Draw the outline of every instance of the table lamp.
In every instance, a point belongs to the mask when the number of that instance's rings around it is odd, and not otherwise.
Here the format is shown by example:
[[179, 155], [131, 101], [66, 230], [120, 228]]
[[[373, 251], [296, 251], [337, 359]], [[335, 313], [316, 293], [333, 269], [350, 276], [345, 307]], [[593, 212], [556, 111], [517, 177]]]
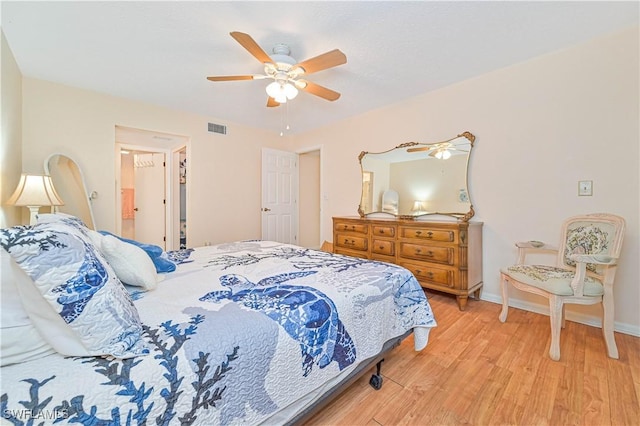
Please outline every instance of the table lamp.
[[30, 225], [36, 225], [36, 216], [41, 206], [59, 206], [64, 204], [57, 193], [54, 187], [50, 176], [46, 175], [40, 175], [28, 174], [22, 173], [18, 185], [12, 196], [8, 199], [6, 204], [18, 206], [25, 206], [29, 208], [30, 212]]

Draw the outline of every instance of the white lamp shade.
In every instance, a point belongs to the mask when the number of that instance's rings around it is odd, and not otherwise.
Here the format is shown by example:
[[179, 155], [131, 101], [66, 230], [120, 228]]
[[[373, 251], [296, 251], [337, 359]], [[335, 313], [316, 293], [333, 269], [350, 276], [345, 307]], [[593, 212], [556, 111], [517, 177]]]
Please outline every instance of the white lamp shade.
[[423, 202], [419, 200], [415, 200], [414, 203], [412, 210], [412, 211], [416, 212], [420, 212], [424, 211], [424, 204]]
[[294, 99], [298, 93], [298, 89], [293, 85], [289, 83], [283, 83], [275, 81], [266, 86], [266, 90], [267, 94], [278, 102], [280, 103], [284, 103], [288, 100]]
[[287, 99], [291, 100], [295, 98], [296, 97], [298, 93], [298, 89], [293, 85], [289, 83], [288, 83], [283, 86], [283, 90], [287, 98]]
[[64, 204], [57, 193], [54, 187], [50, 176], [46, 175], [32, 175], [23, 173], [16, 189], [6, 203], [10, 205], [23, 206], [58, 206]]
[[277, 102], [282, 104], [287, 102], [287, 98], [285, 94], [284, 93], [280, 93], [273, 97], [276, 101]]
[[279, 83], [275, 81], [267, 85], [266, 90], [267, 94], [271, 97], [275, 99], [275, 97], [279, 95], [281, 91], [281, 87]]

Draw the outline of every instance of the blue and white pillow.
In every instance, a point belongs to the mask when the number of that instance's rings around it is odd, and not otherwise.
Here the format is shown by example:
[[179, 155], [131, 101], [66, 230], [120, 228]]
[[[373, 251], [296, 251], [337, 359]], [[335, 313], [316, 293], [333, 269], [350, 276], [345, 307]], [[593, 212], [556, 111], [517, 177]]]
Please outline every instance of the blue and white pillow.
[[43, 338], [57, 351], [65, 355], [78, 356], [90, 356], [109, 355], [120, 358], [126, 358], [150, 353], [142, 337], [142, 325], [137, 311], [128, 293], [110, 266], [88, 238], [88, 230], [82, 223], [71, 218], [29, 226], [19, 226], [0, 230], [0, 245], [15, 259], [18, 264], [33, 280], [34, 285], [19, 288], [25, 308]]

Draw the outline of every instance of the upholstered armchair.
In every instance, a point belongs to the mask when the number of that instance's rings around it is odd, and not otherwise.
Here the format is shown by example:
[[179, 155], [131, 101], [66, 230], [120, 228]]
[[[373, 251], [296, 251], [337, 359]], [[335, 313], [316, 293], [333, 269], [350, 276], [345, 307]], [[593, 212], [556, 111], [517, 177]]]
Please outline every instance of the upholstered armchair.
[[[560, 246], [557, 248], [538, 241], [530, 241], [516, 244], [518, 251], [518, 264], [501, 269], [502, 310], [499, 316], [501, 322], [506, 322], [508, 311], [508, 284], [520, 290], [545, 297], [549, 300], [551, 329], [551, 341], [549, 356], [556, 361], [560, 359], [560, 332], [565, 324], [565, 315], [564, 308], [567, 303], [584, 305], [603, 304], [602, 329], [609, 358], [618, 359], [618, 352], [613, 332], [614, 314], [613, 286], [617, 264], [623, 241], [625, 222], [623, 218], [612, 214], [591, 214], [571, 217], [565, 221], [562, 227]], [[543, 252], [557, 252], [556, 266], [525, 264], [525, 256], [532, 251]]]

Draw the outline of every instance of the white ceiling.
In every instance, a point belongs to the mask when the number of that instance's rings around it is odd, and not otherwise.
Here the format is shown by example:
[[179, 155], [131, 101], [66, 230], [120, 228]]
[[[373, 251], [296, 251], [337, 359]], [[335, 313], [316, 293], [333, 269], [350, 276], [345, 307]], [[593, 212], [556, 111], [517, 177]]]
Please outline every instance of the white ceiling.
[[[305, 131], [443, 87], [472, 77], [639, 24], [639, 5], [638, 1], [616, 2], [570, 2], [410, 1], [230, 2], [113, 2], [21, 2], [1, 1], [2, 29], [24, 76], [41, 79], [204, 115], [220, 124], [236, 123], [280, 132], [284, 113], [293, 133]], [[228, 34], [232, 31], [248, 32], [268, 54], [276, 43], [288, 43], [294, 58], [301, 61], [339, 47], [346, 55], [348, 63], [310, 75], [309, 80], [340, 92], [343, 97], [332, 103], [304, 92], [286, 105], [267, 109], [264, 88], [270, 80], [227, 82], [209, 82], [205, 77], [215, 75], [260, 74], [263, 66]]]

